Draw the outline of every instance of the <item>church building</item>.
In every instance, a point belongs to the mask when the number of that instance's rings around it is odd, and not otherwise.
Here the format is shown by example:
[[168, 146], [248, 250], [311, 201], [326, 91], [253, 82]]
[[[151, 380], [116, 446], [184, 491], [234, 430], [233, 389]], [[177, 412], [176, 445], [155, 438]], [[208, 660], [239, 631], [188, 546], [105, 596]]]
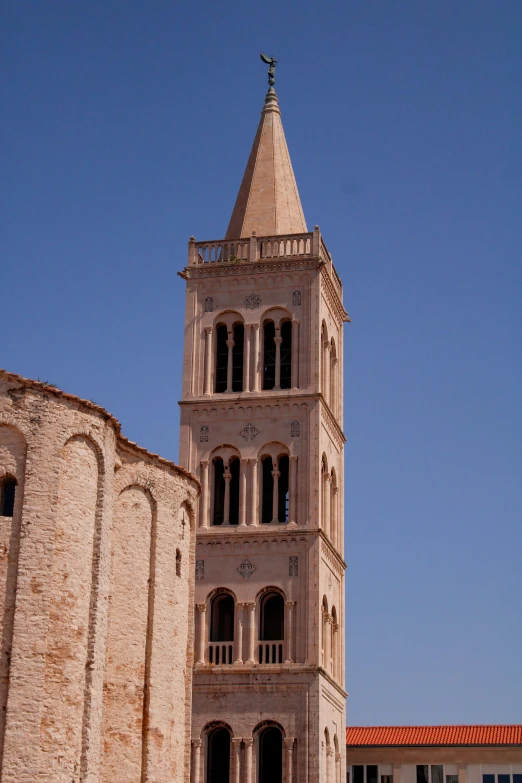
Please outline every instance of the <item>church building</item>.
[[179, 274], [186, 280], [186, 301], [183, 387], [181, 404], [180, 465], [200, 479], [201, 489], [196, 537], [195, 646], [192, 699], [191, 782], [198, 783], [337, 783], [345, 780], [344, 560], [343, 519], [343, 324], [349, 320], [342, 301], [342, 284], [318, 227], [308, 231], [281, 122], [281, 113], [272, 78], [254, 142], [225, 237], [214, 241], [189, 241], [187, 267]]

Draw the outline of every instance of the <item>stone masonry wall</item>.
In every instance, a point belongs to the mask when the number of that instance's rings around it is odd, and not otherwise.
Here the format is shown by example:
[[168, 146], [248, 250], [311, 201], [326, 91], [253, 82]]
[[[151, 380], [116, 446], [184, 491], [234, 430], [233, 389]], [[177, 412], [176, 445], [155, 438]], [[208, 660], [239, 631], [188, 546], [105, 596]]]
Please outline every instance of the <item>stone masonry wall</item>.
[[0, 481], [16, 479], [14, 515], [0, 517], [0, 615], [2, 622], [0, 665], [0, 778], [3, 783], [179, 783], [188, 779], [190, 758], [193, 586], [197, 481], [185, 471], [122, 438], [117, 420], [98, 406], [43, 384], [0, 371]]

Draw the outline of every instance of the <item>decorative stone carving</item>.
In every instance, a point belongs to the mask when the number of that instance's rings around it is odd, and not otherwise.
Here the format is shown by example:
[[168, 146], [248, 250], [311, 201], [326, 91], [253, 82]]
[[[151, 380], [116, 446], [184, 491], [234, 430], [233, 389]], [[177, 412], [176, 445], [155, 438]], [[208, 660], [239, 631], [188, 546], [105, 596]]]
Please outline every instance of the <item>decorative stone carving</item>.
[[293, 306], [300, 306], [301, 304], [301, 291], [297, 290], [293, 292], [292, 301]]
[[243, 578], [248, 579], [256, 570], [255, 566], [247, 559], [245, 559], [236, 570]]
[[289, 559], [289, 576], [292, 577], [297, 577], [298, 575], [298, 556], [290, 556]]
[[196, 560], [196, 580], [202, 580], [204, 577], [204, 559], [200, 559]]
[[200, 436], [199, 438], [200, 442], [208, 442], [209, 438], [209, 427], [205, 425], [204, 425], [200, 427]]
[[261, 300], [258, 294], [253, 293], [246, 297], [244, 304], [246, 309], [253, 310], [259, 308], [261, 304]]
[[204, 305], [204, 312], [213, 312], [214, 306], [213, 301], [213, 297], [209, 296], [205, 298]]
[[300, 437], [300, 421], [296, 420], [291, 423], [290, 432], [292, 438]]
[[256, 437], [259, 432], [255, 426], [249, 423], [241, 430], [240, 434], [245, 440], [250, 441]]

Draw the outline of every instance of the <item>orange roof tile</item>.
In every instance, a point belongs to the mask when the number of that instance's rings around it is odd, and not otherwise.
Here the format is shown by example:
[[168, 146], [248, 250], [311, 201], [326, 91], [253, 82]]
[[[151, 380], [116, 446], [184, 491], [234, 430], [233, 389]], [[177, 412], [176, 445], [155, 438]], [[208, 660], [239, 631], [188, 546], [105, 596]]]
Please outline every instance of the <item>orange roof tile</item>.
[[522, 745], [522, 725], [452, 725], [447, 726], [401, 726], [369, 727], [346, 727], [346, 746], [353, 747], [400, 746], [446, 746], [515, 745]]

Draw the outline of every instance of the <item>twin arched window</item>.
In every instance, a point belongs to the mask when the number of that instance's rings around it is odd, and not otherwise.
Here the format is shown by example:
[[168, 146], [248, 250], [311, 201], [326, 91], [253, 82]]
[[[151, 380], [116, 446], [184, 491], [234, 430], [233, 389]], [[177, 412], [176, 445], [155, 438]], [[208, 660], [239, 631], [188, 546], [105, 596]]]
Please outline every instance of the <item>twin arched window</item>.
[[[283, 738], [281, 730], [276, 726], [267, 726], [261, 730], [258, 736], [257, 752], [259, 775], [258, 779], [259, 783], [282, 783], [283, 777]], [[219, 725], [209, 731], [207, 736], [206, 761], [206, 783], [229, 783], [231, 766], [231, 734], [229, 728], [223, 725]]]
[[265, 320], [263, 327], [264, 360], [263, 365], [263, 390], [280, 389], [291, 389], [292, 381], [292, 324], [290, 320], [282, 320], [277, 327], [273, 320]]
[[214, 478], [213, 521], [213, 525], [237, 525], [239, 521], [239, 489], [240, 461], [237, 456], [231, 456], [226, 465], [222, 457], [215, 457], [213, 461]]
[[244, 323], [234, 323], [230, 332], [226, 324], [218, 324], [216, 332], [216, 356], [215, 379], [215, 393], [234, 392], [241, 392], [243, 388], [244, 339]]
[[326, 455], [323, 454], [321, 465], [321, 525], [325, 533], [330, 539], [334, 546], [339, 549], [342, 542], [341, 531], [340, 494], [336, 472], [334, 467], [329, 473]]
[[333, 605], [330, 614], [328, 610], [328, 600], [324, 595], [321, 610], [322, 619], [321, 628], [321, 655], [323, 668], [333, 676], [337, 680], [341, 680], [340, 653], [339, 626], [337, 612]]
[[289, 518], [289, 456], [284, 454], [274, 458], [268, 455], [262, 457], [261, 462], [262, 469], [261, 474], [261, 522], [266, 524], [272, 522], [287, 523]]

